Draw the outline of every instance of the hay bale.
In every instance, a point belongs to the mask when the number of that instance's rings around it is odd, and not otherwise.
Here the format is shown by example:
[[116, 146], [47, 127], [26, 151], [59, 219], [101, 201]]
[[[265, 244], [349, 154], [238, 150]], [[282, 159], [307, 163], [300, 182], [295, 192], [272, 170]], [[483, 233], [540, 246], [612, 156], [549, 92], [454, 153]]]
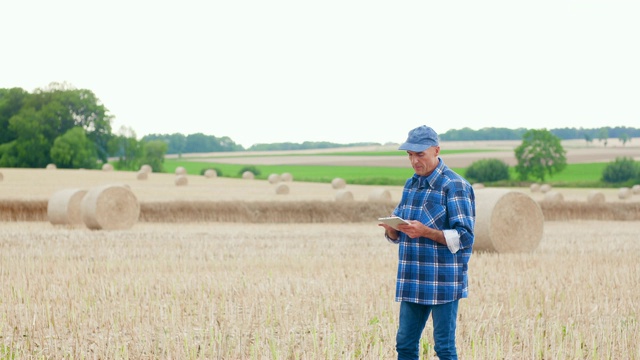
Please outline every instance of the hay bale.
[[595, 204], [604, 203], [606, 200], [604, 193], [600, 191], [593, 190], [588, 193], [587, 198], [587, 202], [590, 203]]
[[618, 190], [618, 198], [622, 200], [625, 200], [631, 198], [632, 194], [632, 192], [630, 188], [626, 187], [623, 187]]
[[178, 166], [175, 170], [175, 174], [178, 175], [186, 175], [187, 173], [186, 169], [184, 167], [180, 166]]
[[632, 193], [635, 194], [640, 194], [640, 185], [638, 184], [634, 185], [633, 185], [631, 189], [632, 189]]
[[109, 164], [110, 163], [106, 163], [102, 165], [102, 170], [105, 171], [113, 171], [113, 165]]
[[549, 184], [543, 184], [540, 186], [540, 190], [542, 193], [546, 193], [552, 190], [552, 186]]
[[288, 185], [282, 183], [277, 185], [275, 190], [276, 194], [283, 195], [289, 194], [290, 190]]
[[344, 179], [340, 178], [335, 178], [331, 181], [331, 185], [333, 189], [344, 189], [346, 186], [346, 182]]
[[0, 181], [3, 181], [3, 175], [0, 171]]
[[485, 187], [483, 183], [475, 183], [471, 186], [475, 189], [484, 189]]
[[274, 184], [280, 182], [281, 178], [279, 174], [270, 174], [268, 177], [268, 179], [269, 183]]
[[216, 178], [217, 176], [217, 171], [213, 169], [208, 169], [204, 172], [204, 176], [207, 178]]
[[532, 183], [530, 186], [530, 191], [536, 193], [534, 192], [539, 192], [541, 191], [541, 187], [539, 183]]
[[48, 201], [47, 208], [47, 214], [49, 222], [54, 225], [74, 225], [83, 224], [81, 209], [81, 202], [88, 191], [81, 189], [71, 188], [58, 191], [52, 194]]
[[476, 193], [476, 217], [474, 250], [503, 253], [510, 252], [530, 252], [537, 248], [542, 238], [544, 218], [541, 208], [531, 197], [521, 192], [504, 189], [487, 188]]
[[552, 190], [546, 193], [543, 199], [543, 201], [549, 202], [553, 202], [555, 203], [564, 201], [564, 196], [559, 192]]
[[141, 171], [138, 171], [136, 176], [137, 180], [147, 180], [148, 178], [148, 172], [143, 170], [139, 170]]
[[51, 163], [46, 166], [46, 170], [56, 170], [57, 168], [57, 166], [55, 164]]
[[339, 202], [349, 202], [354, 200], [354, 197], [352, 192], [348, 190], [342, 189], [336, 192], [335, 196], [335, 200]]
[[186, 175], [177, 175], [174, 180], [175, 185], [178, 186], [184, 186], [188, 185], [188, 179]]
[[139, 170], [141, 172], [152, 173], [153, 171], [152, 167], [150, 165], [146, 164], [143, 164]]
[[89, 229], [98, 230], [119, 230], [131, 228], [138, 220], [140, 213], [140, 206], [136, 197], [130, 189], [120, 185], [109, 184], [89, 189], [81, 202], [81, 209], [82, 219], [84, 223]]
[[390, 202], [391, 200], [391, 194], [389, 190], [383, 189], [375, 189], [370, 192], [368, 199], [371, 202]]
[[242, 179], [251, 180], [253, 180], [255, 177], [254, 173], [250, 171], [244, 171], [242, 175]]
[[289, 182], [293, 181], [293, 177], [292, 174], [286, 172], [282, 174], [281, 173], [280, 179], [281, 177], [281, 181], [285, 182]]

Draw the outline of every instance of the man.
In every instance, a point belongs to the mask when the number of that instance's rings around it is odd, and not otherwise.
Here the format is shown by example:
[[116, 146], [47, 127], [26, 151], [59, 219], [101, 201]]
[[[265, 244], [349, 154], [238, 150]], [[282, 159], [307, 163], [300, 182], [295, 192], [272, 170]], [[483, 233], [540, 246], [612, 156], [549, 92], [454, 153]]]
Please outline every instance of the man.
[[440, 150], [437, 132], [427, 126], [420, 126], [410, 131], [406, 140], [398, 150], [406, 150], [415, 173], [405, 184], [401, 200], [392, 214], [407, 220], [408, 224], [398, 224], [397, 230], [386, 224], [378, 224], [385, 229], [385, 238], [395, 244], [399, 244], [399, 258], [396, 288], [396, 301], [400, 302], [399, 326], [396, 339], [397, 359], [418, 359], [420, 338], [426, 322], [431, 314], [433, 322], [434, 349], [439, 359], [457, 359], [455, 340], [458, 304], [459, 299], [467, 297], [468, 285], [467, 270], [474, 240], [475, 196], [470, 183], [447, 167], [439, 156]]

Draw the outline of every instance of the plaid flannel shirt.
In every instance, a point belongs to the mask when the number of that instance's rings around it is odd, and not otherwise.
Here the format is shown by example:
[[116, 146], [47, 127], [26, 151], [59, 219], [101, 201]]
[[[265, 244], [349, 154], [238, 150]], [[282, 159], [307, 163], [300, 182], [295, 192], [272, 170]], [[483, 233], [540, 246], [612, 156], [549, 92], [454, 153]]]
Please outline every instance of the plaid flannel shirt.
[[405, 183], [401, 200], [392, 214], [410, 220], [417, 220], [429, 227], [441, 230], [454, 230], [459, 234], [460, 248], [455, 254], [446, 246], [427, 238], [412, 239], [400, 231], [398, 240], [391, 242], [399, 244], [399, 258], [396, 289], [396, 301], [404, 301], [428, 305], [440, 304], [467, 297], [468, 291], [468, 262], [471, 256], [474, 239], [475, 207], [475, 197], [472, 186], [463, 178], [447, 167], [440, 158], [438, 167], [428, 176], [420, 176], [416, 174]]

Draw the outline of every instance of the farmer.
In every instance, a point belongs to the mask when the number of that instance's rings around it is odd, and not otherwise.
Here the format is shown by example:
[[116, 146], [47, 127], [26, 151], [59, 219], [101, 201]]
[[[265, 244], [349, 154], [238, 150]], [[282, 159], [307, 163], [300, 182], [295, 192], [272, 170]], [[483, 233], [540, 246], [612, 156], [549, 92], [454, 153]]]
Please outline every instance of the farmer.
[[398, 149], [406, 151], [415, 174], [406, 181], [400, 201], [392, 214], [406, 220], [410, 223], [397, 225], [397, 230], [386, 224], [378, 224], [385, 228], [385, 236], [388, 241], [399, 245], [399, 258], [396, 287], [396, 301], [400, 301], [399, 326], [396, 338], [397, 359], [419, 359], [419, 338], [431, 313], [433, 322], [434, 349], [439, 359], [457, 359], [455, 336], [459, 298], [467, 298], [468, 284], [468, 265], [474, 241], [475, 195], [469, 182], [447, 167], [439, 157], [440, 151], [438, 135], [430, 126], [420, 126], [410, 131], [407, 140]]

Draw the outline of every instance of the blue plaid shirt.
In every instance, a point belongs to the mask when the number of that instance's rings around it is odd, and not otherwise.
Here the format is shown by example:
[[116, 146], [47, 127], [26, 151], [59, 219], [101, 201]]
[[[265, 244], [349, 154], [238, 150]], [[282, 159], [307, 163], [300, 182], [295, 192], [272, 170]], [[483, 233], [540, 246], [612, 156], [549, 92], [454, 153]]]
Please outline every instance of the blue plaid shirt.
[[471, 256], [474, 239], [475, 205], [475, 196], [472, 187], [466, 180], [446, 166], [441, 158], [438, 167], [428, 176], [420, 176], [416, 174], [405, 183], [401, 200], [392, 214], [408, 220], [417, 220], [429, 227], [441, 230], [456, 230], [460, 238], [460, 249], [454, 254], [447, 246], [426, 238], [411, 239], [405, 234], [399, 231], [399, 239], [393, 243], [399, 243], [399, 259], [396, 288], [396, 300], [428, 305], [440, 304], [467, 297], [468, 291], [468, 262]]

